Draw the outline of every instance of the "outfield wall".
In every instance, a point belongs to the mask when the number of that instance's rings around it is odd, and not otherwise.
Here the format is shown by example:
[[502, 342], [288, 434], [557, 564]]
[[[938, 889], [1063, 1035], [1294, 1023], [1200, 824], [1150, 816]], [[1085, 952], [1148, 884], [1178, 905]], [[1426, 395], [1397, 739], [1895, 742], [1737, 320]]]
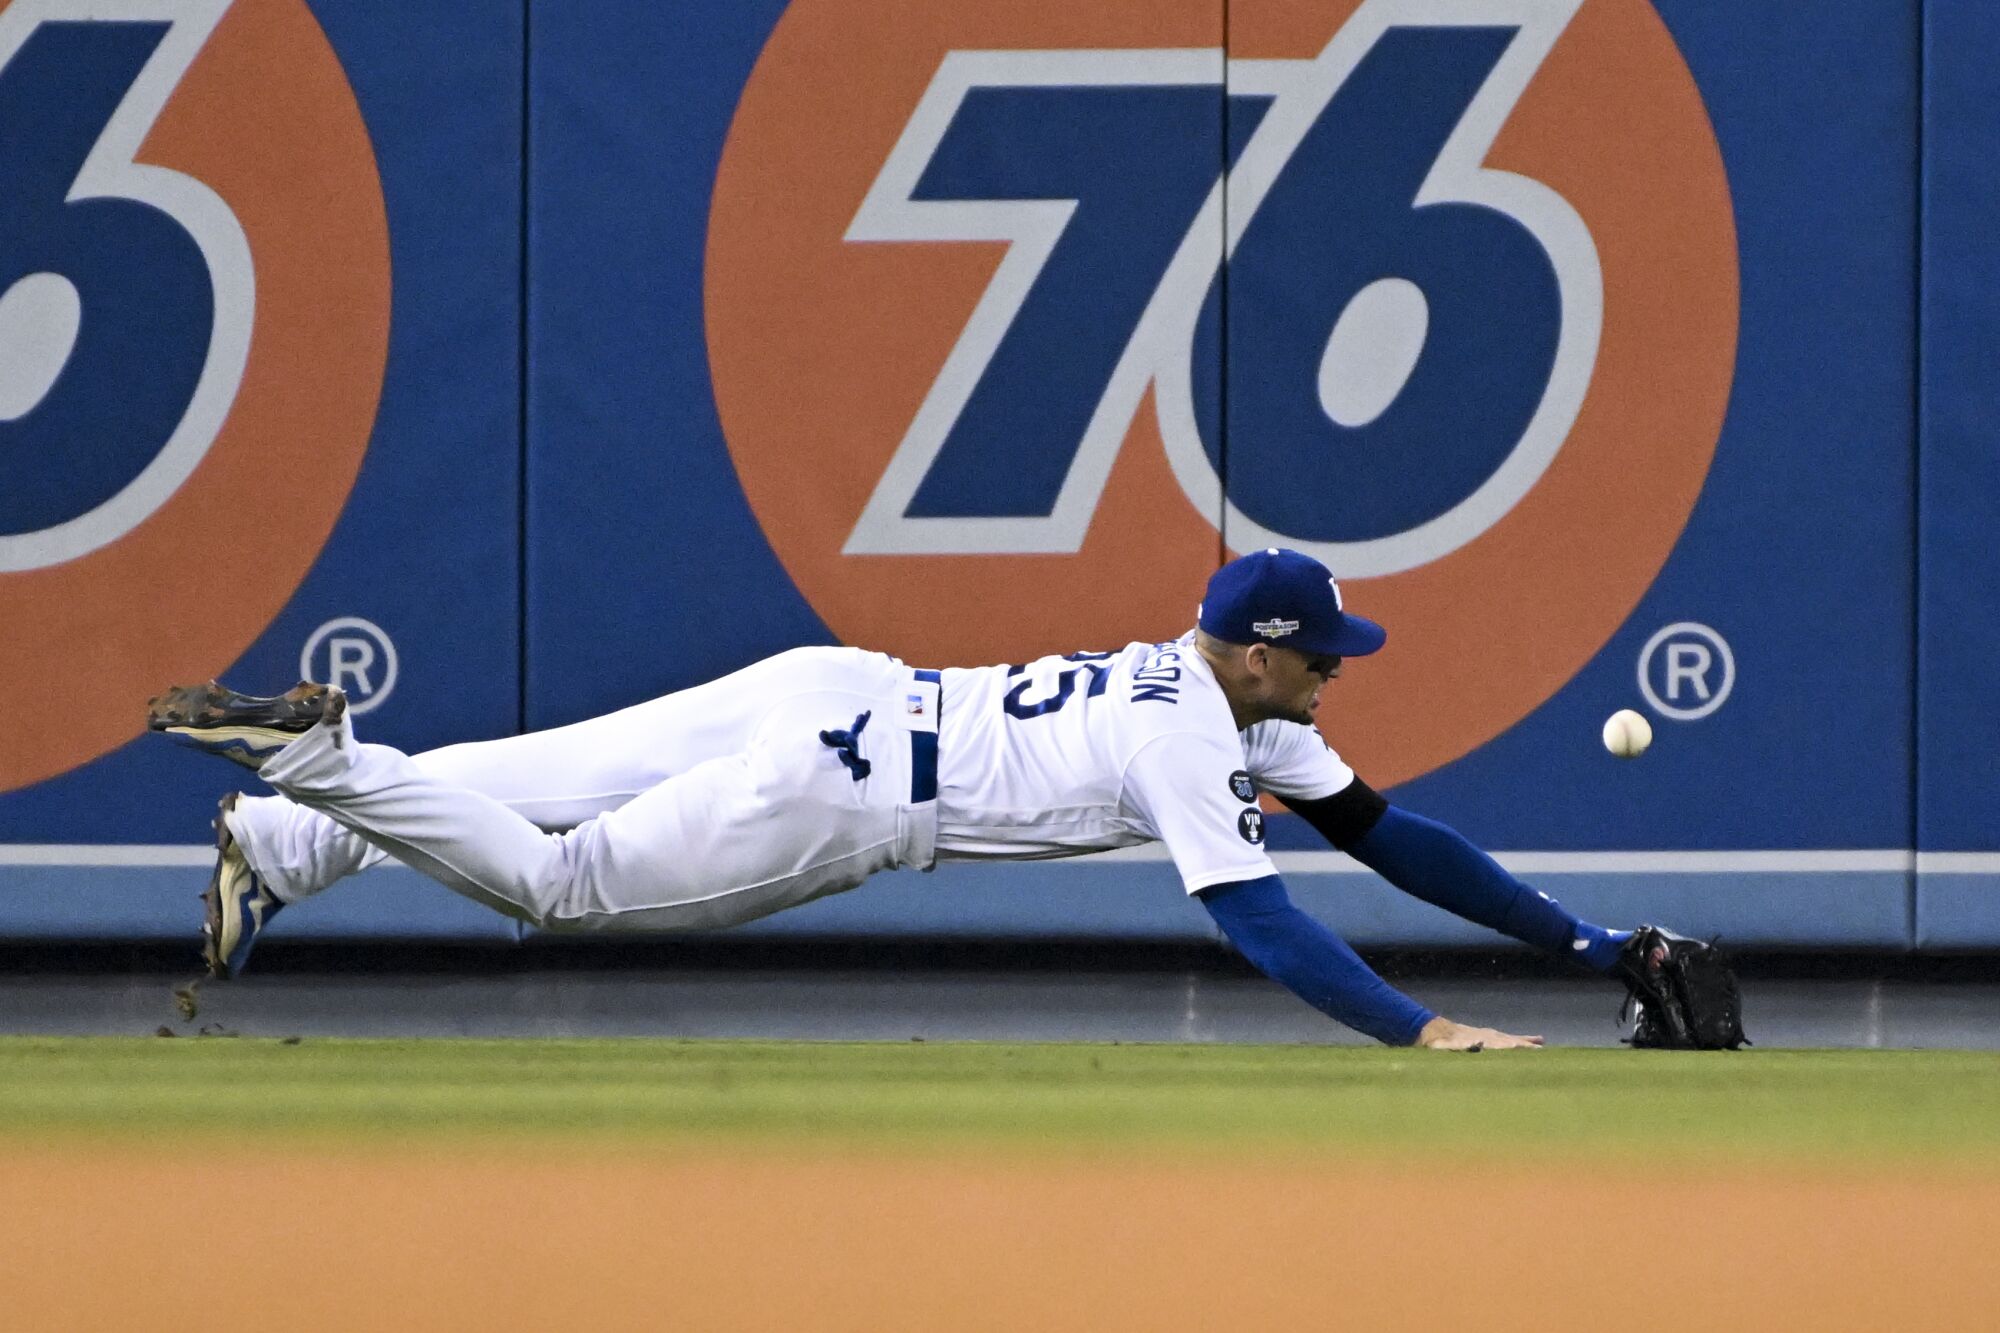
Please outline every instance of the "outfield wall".
[[[231, 772], [134, 735], [152, 687], [217, 674], [250, 689], [330, 676], [350, 690], [365, 734], [412, 750], [558, 724], [691, 684], [798, 643], [855, 642], [935, 665], [1012, 659], [1179, 633], [1219, 559], [1273, 541], [1316, 549], [1392, 639], [1332, 689], [1322, 727], [1360, 772], [1402, 804], [1452, 823], [1581, 912], [1791, 946], [2000, 947], [2000, 717], [1988, 687], [2000, 602], [1987, 535], [2000, 495], [1991, 383], [2000, 357], [1995, 14], [1970, 0], [1836, 7], [1741, 3], [1160, 0], [1149, 5], [743, 0], [687, 16], [659, 4], [163, 5], [114, 24], [19, 0], [0, 11], [0, 287], [0, 444], [20, 481], [0, 498], [0, 938], [185, 935], [213, 800]], [[1177, 937], [1209, 933], [1159, 857], [899, 874], [750, 930]], [[1300, 897], [1358, 943], [1468, 943], [1480, 934], [1387, 888], [1280, 818], [1273, 850]], [[368, 876], [277, 925], [304, 935], [512, 939], [516, 927], [400, 870]], [[1595, 733], [1617, 707], [1648, 712], [1658, 741], [1639, 762], [1612, 761]]]

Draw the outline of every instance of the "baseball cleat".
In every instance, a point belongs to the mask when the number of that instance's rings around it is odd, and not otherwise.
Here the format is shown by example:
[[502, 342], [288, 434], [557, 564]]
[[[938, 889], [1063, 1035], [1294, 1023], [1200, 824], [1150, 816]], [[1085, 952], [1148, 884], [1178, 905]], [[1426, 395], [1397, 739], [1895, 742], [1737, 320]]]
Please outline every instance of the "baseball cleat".
[[319, 723], [337, 724], [345, 711], [346, 698], [342, 690], [304, 681], [279, 697], [244, 696], [212, 681], [202, 685], [169, 688], [164, 694], [148, 702], [148, 729], [173, 736], [257, 770], [280, 750]]
[[242, 850], [227, 825], [227, 815], [234, 810], [241, 793], [232, 792], [222, 797], [215, 821], [217, 858], [209, 884], [202, 896], [204, 911], [202, 956], [209, 975], [220, 980], [234, 979], [241, 971], [260, 932], [285, 904], [271, 893], [247, 862]]

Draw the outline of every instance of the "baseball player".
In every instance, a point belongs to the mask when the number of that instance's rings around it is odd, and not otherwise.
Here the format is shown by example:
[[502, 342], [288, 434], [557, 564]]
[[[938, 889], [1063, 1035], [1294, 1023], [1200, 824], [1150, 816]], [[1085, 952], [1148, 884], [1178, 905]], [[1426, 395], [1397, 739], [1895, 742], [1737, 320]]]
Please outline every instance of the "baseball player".
[[862, 649], [803, 647], [712, 682], [565, 728], [412, 755], [357, 739], [340, 690], [306, 683], [277, 698], [244, 697], [215, 683], [171, 689], [149, 706], [149, 726], [250, 766], [281, 795], [221, 801], [215, 870], [205, 896], [204, 959], [214, 976], [234, 977], [275, 913], [388, 856], [420, 870], [461, 894], [546, 930], [687, 930], [729, 926], [858, 885], [875, 871], [954, 860], [1054, 858], [1164, 841], [1186, 887], [1246, 958], [1311, 1005], [1383, 1043], [1460, 1050], [1538, 1047], [1542, 1039], [1453, 1022], [1388, 986], [1339, 938], [1293, 906], [1266, 850], [1258, 793], [1269, 792], [1393, 885], [1452, 912], [1623, 981], [1648, 972], [1664, 996], [1661, 967], [1685, 941], [1647, 926], [1636, 936], [1583, 922], [1509, 873], [1451, 829], [1391, 805], [1356, 776], [1316, 731], [1314, 709], [1345, 660], [1379, 650], [1383, 627], [1346, 611], [1329, 570], [1299, 552], [1269, 549], [1229, 562], [1210, 579], [1195, 629], [1176, 640], [984, 668], [923, 670]]

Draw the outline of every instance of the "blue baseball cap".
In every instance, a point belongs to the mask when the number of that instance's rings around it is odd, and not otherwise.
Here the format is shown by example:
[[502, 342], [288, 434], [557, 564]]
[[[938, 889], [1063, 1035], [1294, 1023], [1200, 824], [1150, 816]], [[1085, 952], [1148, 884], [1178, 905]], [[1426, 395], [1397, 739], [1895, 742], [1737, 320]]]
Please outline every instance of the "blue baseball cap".
[[1293, 550], [1271, 548], [1247, 554], [1222, 566], [1211, 578], [1197, 615], [1200, 628], [1216, 638], [1235, 644], [1267, 643], [1310, 654], [1356, 657], [1373, 653], [1385, 645], [1386, 631], [1377, 623], [1344, 611], [1338, 586], [1328, 569], [1314, 558]]

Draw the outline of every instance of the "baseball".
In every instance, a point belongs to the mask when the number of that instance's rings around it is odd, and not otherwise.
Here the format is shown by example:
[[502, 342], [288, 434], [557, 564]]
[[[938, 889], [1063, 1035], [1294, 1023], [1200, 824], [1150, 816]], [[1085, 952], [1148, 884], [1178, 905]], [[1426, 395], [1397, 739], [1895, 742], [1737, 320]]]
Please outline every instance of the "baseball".
[[1652, 728], [1644, 716], [1633, 709], [1622, 709], [1610, 716], [1604, 724], [1602, 735], [1604, 746], [1615, 756], [1626, 759], [1635, 758], [1644, 753], [1652, 741]]

